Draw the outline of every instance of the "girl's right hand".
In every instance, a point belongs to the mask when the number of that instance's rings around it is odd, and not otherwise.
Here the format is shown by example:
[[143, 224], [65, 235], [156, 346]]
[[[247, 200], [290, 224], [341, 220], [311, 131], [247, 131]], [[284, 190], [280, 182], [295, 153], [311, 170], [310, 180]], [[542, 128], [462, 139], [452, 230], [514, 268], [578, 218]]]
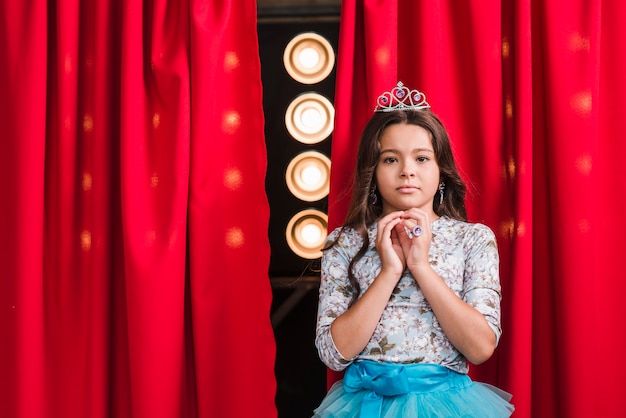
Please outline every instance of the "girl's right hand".
[[[403, 212], [399, 211], [390, 213], [379, 219], [377, 226], [376, 248], [379, 254], [381, 262], [381, 273], [385, 272], [391, 274], [400, 278], [406, 267], [406, 262], [400, 241], [401, 237], [398, 233], [398, 230], [404, 231], [404, 227], [402, 226], [403, 218], [402, 219]], [[396, 228], [399, 224], [402, 228]]]

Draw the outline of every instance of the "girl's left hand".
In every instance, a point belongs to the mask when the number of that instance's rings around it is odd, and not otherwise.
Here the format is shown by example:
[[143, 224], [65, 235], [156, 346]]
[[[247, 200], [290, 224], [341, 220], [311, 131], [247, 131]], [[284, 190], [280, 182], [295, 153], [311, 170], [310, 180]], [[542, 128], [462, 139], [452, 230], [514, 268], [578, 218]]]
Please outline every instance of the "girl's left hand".
[[[432, 231], [430, 225], [431, 222], [427, 213], [417, 208], [413, 208], [406, 211], [402, 214], [402, 222], [395, 226], [395, 231], [400, 238], [399, 240], [407, 267], [415, 267], [423, 264], [429, 266], [429, 250], [432, 237]], [[413, 230], [417, 226], [421, 227], [421, 234], [417, 236], [413, 234]], [[411, 238], [406, 231], [406, 230], [411, 231]]]

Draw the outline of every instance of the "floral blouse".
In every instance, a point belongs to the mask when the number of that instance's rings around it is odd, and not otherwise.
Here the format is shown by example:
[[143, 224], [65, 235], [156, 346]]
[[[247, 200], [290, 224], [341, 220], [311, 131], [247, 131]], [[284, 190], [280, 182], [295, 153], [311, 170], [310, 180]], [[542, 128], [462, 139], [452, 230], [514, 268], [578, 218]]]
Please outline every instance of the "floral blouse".
[[[316, 334], [316, 344], [321, 360], [330, 368], [337, 371], [345, 369], [351, 362], [358, 359], [402, 363], [429, 363], [439, 364], [461, 373], [468, 373], [467, 360], [448, 340], [430, 306], [408, 269], [404, 272], [393, 293], [369, 342], [362, 352], [354, 359], [344, 359], [335, 346], [330, 331], [332, 322], [347, 310], [352, 296], [352, 291], [347, 272], [349, 262], [361, 246], [362, 240], [355, 230], [346, 228], [337, 243], [323, 254]], [[459, 297], [483, 314], [495, 334], [497, 342], [501, 336], [500, 305], [499, 258], [495, 236], [487, 226], [442, 217], [431, 223], [433, 234], [429, 253], [430, 262], [433, 268]], [[377, 226], [375, 222], [368, 229], [370, 245], [366, 253], [355, 265], [355, 275], [360, 285], [362, 294], [370, 286], [381, 270], [380, 260], [375, 245]], [[327, 240], [334, 240], [339, 232], [339, 228], [330, 233]]]

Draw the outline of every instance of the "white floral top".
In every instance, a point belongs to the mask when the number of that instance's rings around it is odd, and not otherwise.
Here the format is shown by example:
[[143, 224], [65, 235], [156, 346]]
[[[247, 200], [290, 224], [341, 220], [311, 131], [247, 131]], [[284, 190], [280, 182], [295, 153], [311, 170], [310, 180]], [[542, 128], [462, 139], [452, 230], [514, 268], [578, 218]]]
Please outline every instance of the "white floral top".
[[[432, 363], [442, 365], [461, 373], [468, 373], [467, 360], [448, 340], [431, 308], [408, 269], [404, 273], [396, 287], [370, 341], [361, 353], [354, 359], [346, 359], [341, 356], [332, 339], [330, 327], [334, 320], [348, 309], [352, 291], [347, 272], [349, 262], [361, 246], [362, 240], [355, 230], [346, 228], [336, 245], [323, 253], [316, 336], [316, 344], [321, 360], [330, 368], [337, 371], [345, 369], [353, 360], [371, 360], [398, 363]], [[430, 249], [430, 262], [434, 269], [457, 295], [484, 315], [495, 334], [497, 342], [501, 336], [500, 307], [499, 257], [495, 237], [491, 229], [484, 225], [464, 222], [445, 217], [432, 221], [433, 238]], [[368, 230], [370, 242], [369, 249], [355, 266], [355, 274], [363, 293], [379, 274], [381, 268], [379, 256], [374, 245], [378, 226], [374, 223]], [[328, 240], [334, 240], [339, 232], [339, 228], [328, 235]]]

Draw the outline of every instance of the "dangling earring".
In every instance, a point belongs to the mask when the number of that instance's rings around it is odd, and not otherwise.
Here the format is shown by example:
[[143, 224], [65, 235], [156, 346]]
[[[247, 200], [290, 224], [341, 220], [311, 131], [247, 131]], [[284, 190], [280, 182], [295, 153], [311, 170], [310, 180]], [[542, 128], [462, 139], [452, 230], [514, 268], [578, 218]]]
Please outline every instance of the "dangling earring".
[[373, 184], [372, 188], [370, 189], [369, 196], [369, 200], [371, 205], [375, 205], [377, 203], [378, 199], [376, 193], [376, 184]]
[[442, 205], [444, 199], [445, 183], [444, 181], [440, 182], [438, 189], [439, 190], [440, 198], [439, 205]]

